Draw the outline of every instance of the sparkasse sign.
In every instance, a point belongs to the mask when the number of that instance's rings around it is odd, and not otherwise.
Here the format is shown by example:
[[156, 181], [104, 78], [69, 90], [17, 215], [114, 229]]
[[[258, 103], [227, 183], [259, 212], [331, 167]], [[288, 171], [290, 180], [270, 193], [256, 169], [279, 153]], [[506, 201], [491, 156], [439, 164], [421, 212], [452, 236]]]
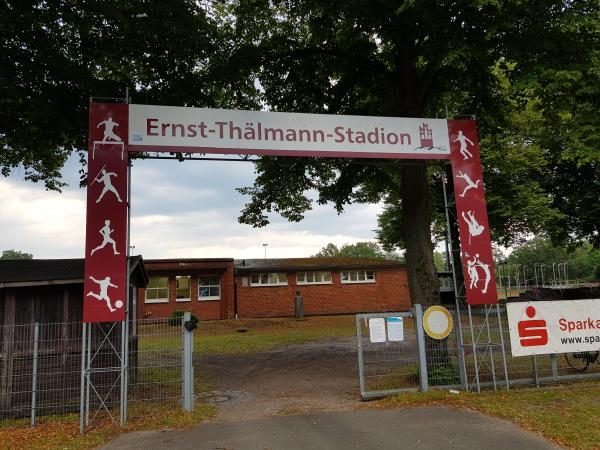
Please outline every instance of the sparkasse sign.
[[450, 157], [450, 145], [446, 119], [428, 119], [314, 114], [176, 107], [132, 104], [129, 108], [129, 141], [130, 151], [144, 151], [159, 148], [169, 148], [173, 151], [190, 152], [259, 154], [286, 154], [290, 156], [314, 156], [365, 157], [442, 159]]
[[600, 299], [588, 300], [519, 302], [508, 303], [507, 308], [512, 354], [514, 356], [527, 356], [544, 354], [595, 351], [600, 351]]

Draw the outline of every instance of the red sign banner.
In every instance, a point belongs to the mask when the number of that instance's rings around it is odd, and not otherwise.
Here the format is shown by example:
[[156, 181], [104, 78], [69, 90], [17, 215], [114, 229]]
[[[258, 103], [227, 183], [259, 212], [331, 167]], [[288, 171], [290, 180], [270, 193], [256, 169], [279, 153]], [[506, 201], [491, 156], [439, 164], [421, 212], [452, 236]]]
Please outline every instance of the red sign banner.
[[454, 120], [448, 120], [452, 168], [461, 246], [461, 256], [465, 278], [467, 304], [497, 304], [498, 300], [494, 272], [493, 259], [483, 179], [475, 121], [471, 120], [458, 121]]
[[128, 160], [127, 149], [128, 123], [128, 104], [100, 104], [92, 103], [90, 107], [88, 147], [87, 214], [83, 322], [111, 322], [124, 320], [126, 311], [127, 257]]
[[379, 118], [197, 109], [139, 105], [92, 103], [90, 107], [88, 149], [88, 176], [85, 274], [84, 289], [84, 322], [124, 321], [126, 309], [128, 203], [128, 151], [172, 151], [219, 153], [248, 153], [296, 156], [332, 156], [382, 158], [413, 158], [450, 159], [452, 163], [467, 299], [468, 304], [494, 304], [498, 302], [494, 276], [493, 259], [475, 122], [433, 119]]

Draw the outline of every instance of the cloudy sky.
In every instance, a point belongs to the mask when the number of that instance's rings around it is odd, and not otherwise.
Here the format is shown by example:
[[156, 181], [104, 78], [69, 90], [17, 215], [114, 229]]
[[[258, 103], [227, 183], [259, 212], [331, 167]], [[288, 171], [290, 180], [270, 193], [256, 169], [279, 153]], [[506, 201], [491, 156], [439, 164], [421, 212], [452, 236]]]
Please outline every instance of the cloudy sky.
[[[251, 185], [254, 179], [254, 167], [252, 163], [237, 162], [188, 161], [184, 163], [168, 160], [134, 161], [132, 173], [132, 204], [131, 245], [136, 246], [132, 253], [141, 254], [146, 258], [209, 257], [258, 258], [264, 257], [263, 243], [267, 243], [267, 257], [300, 257], [313, 255], [329, 242], [339, 245], [374, 239], [374, 230], [377, 226], [377, 215], [382, 210], [379, 205], [352, 205], [343, 215], [337, 215], [331, 205], [317, 206], [299, 223], [289, 223], [277, 215], [272, 216], [271, 225], [258, 230], [238, 223], [237, 219], [241, 210], [248, 199], [235, 191], [235, 188]], [[64, 179], [70, 184], [61, 194], [44, 190], [43, 185], [23, 181], [23, 171], [17, 171], [8, 178], [0, 177], [0, 215], [3, 219], [0, 236], [0, 250], [13, 249], [32, 253], [35, 258], [83, 258], [85, 233], [85, 190], [78, 187], [78, 161], [72, 157], [63, 170]]]

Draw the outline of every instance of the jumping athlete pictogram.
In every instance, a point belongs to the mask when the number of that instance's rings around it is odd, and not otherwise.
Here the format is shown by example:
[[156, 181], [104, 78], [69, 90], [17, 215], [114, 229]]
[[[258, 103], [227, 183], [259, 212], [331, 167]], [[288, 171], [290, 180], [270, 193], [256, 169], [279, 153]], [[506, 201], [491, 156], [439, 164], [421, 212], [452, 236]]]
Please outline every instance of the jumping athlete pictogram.
[[491, 274], [489, 264], [483, 263], [479, 258], [478, 252], [473, 259], [467, 261], [467, 271], [470, 281], [469, 289], [478, 288], [479, 278], [479, 274], [477, 268], [479, 268], [483, 270], [485, 277], [484, 286], [481, 290], [482, 295], [487, 293], [488, 286], [491, 279]]
[[96, 299], [105, 301], [110, 312], [115, 312], [119, 308], [123, 307], [123, 303], [120, 299], [115, 302], [115, 308], [113, 308], [110, 299], [108, 295], [108, 287], [118, 288], [118, 286], [111, 283], [110, 281], [110, 277], [107, 277], [102, 280], [98, 280], [91, 276], [88, 278], [99, 285], [100, 292], [97, 294], [91, 291], [85, 296], [91, 296], [96, 298]]
[[467, 184], [464, 189], [462, 193], [463, 194], [458, 195], [463, 199], [468, 190], [472, 189], [477, 188], [481, 180], [477, 179], [474, 183], [469, 176], [461, 171], [459, 171], [457, 175], [457, 178], [462, 178]]
[[118, 192], [112, 183], [111, 177], [118, 177], [115, 173], [111, 172], [107, 172], [105, 168], [106, 164], [98, 174], [94, 180], [94, 183], [98, 182], [99, 183], [103, 183], [104, 185], [103, 189], [100, 195], [96, 201], [96, 204], [100, 202], [105, 194], [110, 191], [114, 193], [118, 201], [119, 202], [123, 202]]
[[474, 145], [474, 143], [464, 135], [462, 131], [460, 131], [459, 130], [457, 138], [452, 142], [460, 142], [460, 152], [465, 160], [469, 159], [473, 157], [472, 153], [468, 151], [467, 146], [467, 142], [471, 144], [472, 145]]
[[122, 139], [114, 132], [114, 128], [119, 126], [118, 122], [113, 121], [112, 117], [109, 116], [107, 119], [98, 123], [97, 128], [104, 124], [104, 133], [102, 141], [104, 144], [110, 140], [118, 142], [122, 142]]
[[112, 246], [114, 255], [120, 255], [116, 248], [116, 243], [114, 239], [110, 235], [114, 230], [110, 228], [110, 220], [105, 220], [105, 224], [99, 231], [103, 239], [102, 243], [91, 251], [91, 256], [97, 251], [104, 248], [106, 245], [111, 244]]
[[468, 226], [469, 238], [469, 245], [471, 242], [471, 238], [480, 235], [486, 228], [479, 224], [475, 218], [474, 213], [471, 209], [470, 211], [467, 211], [466, 216], [464, 210], [461, 214], [463, 219]]

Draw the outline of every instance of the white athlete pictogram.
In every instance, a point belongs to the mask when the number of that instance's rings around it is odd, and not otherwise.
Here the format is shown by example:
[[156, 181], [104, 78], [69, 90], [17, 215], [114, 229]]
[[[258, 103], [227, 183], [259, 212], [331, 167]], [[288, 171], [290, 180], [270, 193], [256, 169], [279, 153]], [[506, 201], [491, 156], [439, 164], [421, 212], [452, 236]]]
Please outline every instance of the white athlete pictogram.
[[478, 275], [476, 267], [475, 268], [476, 260], [474, 259], [472, 260], [467, 260], [467, 272], [469, 276], [470, 283], [469, 288], [472, 289], [477, 286], [477, 284], [479, 280], [479, 275]]
[[110, 277], [107, 277], [102, 280], [98, 280], [91, 276], [89, 276], [89, 279], [98, 284], [100, 290], [98, 294], [91, 291], [85, 296], [91, 296], [96, 298], [96, 299], [105, 301], [110, 312], [115, 312], [119, 308], [123, 307], [123, 303], [120, 299], [115, 302], [115, 308], [113, 308], [110, 299], [108, 295], [108, 287], [118, 288], [118, 286], [111, 283], [110, 281]]
[[465, 160], [469, 159], [473, 157], [472, 153], [468, 151], [467, 146], [467, 142], [471, 144], [472, 145], [474, 145], [474, 143], [464, 135], [462, 131], [460, 131], [459, 130], [457, 138], [452, 142], [460, 142], [460, 152]]
[[118, 122], [113, 121], [112, 117], [109, 116], [107, 119], [98, 123], [97, 128], [104, 124], [104, 133], [102, 141], [104, 144], [110, 140], [118, 142], [122, 142], [122, 139], [114, 132], [114, 128], [119, 126]]
[[104, 248], [106, 245], [111, 244], [112, 246], [114, 255], [120, 255], [116, 248], [116, 243], [114, 239], [110, 235], [114, 230], [110, 228], [110, 220], [105, 220], [105, 224], [99, 231], [103, 239], [102, 243], [91, 251], [91, 256], [97, 251]]
[[111, 178], [112, 176], [117, 177], [115, 173], [111, 172], [107, 172], [105, 168], [106, 164], [101, 170], [93, 181], [94, 183], [98, 182], [99, 183], [103, 183], [104, 185], [103, 189], [100, 195], [96, 201], [96, 204], [100, 202], [105, 194], [110, 191], [114, 193], [118, 201], [119, 202], [123, 202], [121, 198], [115, 187], [113, 186]]
[[478, 188], [480, 181], [478, 178], [474, 183], [469, 176], [461, 171], [459, 171], [456, 177], [458, 178], [462, 178], [467, 184], [464, 189], [460, 197], [464, 198], [465, 195], [467, 191], [471, 189]]
[[491, 277], [490, 269], [488, 264], [483, 263], [479, 258], [478, 252], [473, 259], [467, 261], [467, 272], [469, 276], [470, 282], [469, 289], [478, 288], [479, 278], [479, 274], [476, 268], [480, 268], [483, 270], [485, 277], [484, 286], [481, 290], [481, 294], [486, 294]]
[[478, 223], [474, 216], [473, 211], [467, 211], [466, 216], [464, 210], [461, 214], [463, 219], [466, 223], [468, 227], [469, 235], [469, 245], [471, 242], [471, 238], [480, 235], [486, 228]]

